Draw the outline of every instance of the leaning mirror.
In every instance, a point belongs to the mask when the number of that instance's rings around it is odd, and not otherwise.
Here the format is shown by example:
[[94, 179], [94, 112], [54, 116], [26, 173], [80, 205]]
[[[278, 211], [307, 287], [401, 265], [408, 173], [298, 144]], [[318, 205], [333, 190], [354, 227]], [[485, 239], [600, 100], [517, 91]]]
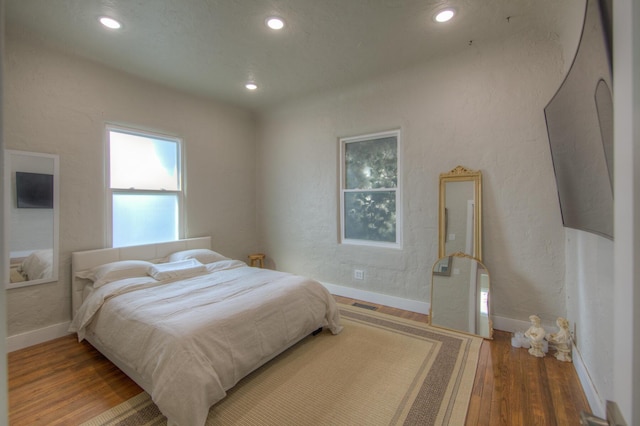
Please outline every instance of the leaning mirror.
[[482, 261], [482, 231], [481, 227], [482, 183], [481, 172], [467, 169], [463, 166], [458, 166], [449, 172], [440, 174], [439, 191], [439, 257], [445, 257], [446, 253], [463, 252]]
[[485, 265], [479, 260], [461, 252], [438, 259], [433, 266], [429, 323], [434, 326], [476, 335], [486, 338], [491, 339], [493, 334], [492, 322], [490, 318], [490, 280], [489, 273]]
[[4, 190], [5, 198], [5, 245], [8, 256], [4, 260], [9, 276], [5, 276], [5, 288], [13, 288], [49, 282], [58, 280], [58, 223], [59, 205], [58, 176], [59, 160], [57, 155], [10, 150], [5, 150]]

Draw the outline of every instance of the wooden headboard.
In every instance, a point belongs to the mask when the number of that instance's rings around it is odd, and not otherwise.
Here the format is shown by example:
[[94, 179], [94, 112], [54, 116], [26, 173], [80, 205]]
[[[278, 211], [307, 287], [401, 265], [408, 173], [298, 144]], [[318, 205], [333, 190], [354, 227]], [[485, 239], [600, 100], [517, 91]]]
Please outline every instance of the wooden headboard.
[[151, 244], [116, 248], [107, 248], [84, 251], [72, 252], [71, 256], [72, 276], [72, 314], [75, 315], [75, 313], [82, 303], [85, 285], [90, 281], [76, 277], [76, 272], [86, 270], [96, 266], [121, 260], [139, 260], [158, 261], [177, 251], [201, 248], [211, 249], [211, 237], [202, 237], [192, 238], [169, 242]]

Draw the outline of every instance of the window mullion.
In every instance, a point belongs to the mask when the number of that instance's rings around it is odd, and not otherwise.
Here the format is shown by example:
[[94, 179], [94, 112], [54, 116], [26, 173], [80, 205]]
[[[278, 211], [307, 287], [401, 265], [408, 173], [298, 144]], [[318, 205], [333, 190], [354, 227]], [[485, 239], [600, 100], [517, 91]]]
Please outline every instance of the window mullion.
[[343, 189], [343, 192], [347, 193], [352, 192], [384, 192], [397, 191], [397, 187], [392, 187], [388, 188], [382, 188], [362, 189], [359, 188], [355, 189]]
[[179, 195], [183, 191], [175, 190], [153, 190], [147, 189], [125, 188], [109, 188], [114, 193], [129, 193], [152, 194], [175, 194]]

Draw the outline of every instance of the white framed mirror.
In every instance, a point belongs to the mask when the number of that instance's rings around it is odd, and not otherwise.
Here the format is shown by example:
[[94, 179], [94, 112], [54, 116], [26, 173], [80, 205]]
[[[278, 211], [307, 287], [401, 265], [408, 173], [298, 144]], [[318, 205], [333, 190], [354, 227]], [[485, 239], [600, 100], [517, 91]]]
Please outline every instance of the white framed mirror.
[[442, 258], [451, 253], [463, 252], [482, 261], [482, 176], [480, 171], [470, 170], [462, 166], [458, 166], [449, 172], [440, 174], [439, 183], [439, 257]]
[[432, 269], [432, 279], [429, 321], [430, 325], [480, 336], [491, 340], [493, 331], [490, 309], [490, 278], [488, 270], [482, 262], [475, 258], [464, 253], [458, 252], [437, 260]]
[[5, 150], [4, 192], [5, 196], [5, 246], [7, 255], [5, 259], [5, 288], [9, 289], [39, 284], [58, 280], [59, 238], [59, 159], [58, 155], [12, 150]]

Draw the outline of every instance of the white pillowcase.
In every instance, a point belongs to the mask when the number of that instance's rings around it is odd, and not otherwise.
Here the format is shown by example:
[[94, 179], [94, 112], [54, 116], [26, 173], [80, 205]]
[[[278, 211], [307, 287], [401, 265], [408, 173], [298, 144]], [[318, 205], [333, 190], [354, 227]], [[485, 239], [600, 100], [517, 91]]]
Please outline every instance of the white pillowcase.
[[205, 264], [211, 263], [223, 260], [228, 260], [230, 259], [214, 251], [207, 249], [191, 249], [173, 253], [169, 256], [168, 261], [172, 262], [189, 259], [197, 259], [200, 263]]
[[105, 284], [122, 279], [147, 276], [147, 272], [150, 266], [153, 266], [153, 263], [141, 260], [127, 260], [123, 261], [118, 261], [100, 265], [85, 271], [80, 271], [75, 274], [80, 278], [88, 279], [94, 282], [93, 287], [97, 288]]
[[52, 269], [53, 249], [45, 249], [43, 250], [38, 250], [31, 253], [22, 263], [18, 269], [25, 279], [34, 280], [52, 277]]
[[174, 279], [191, 277], [207, 271], [206, 267], [196, 259], [187, 259], [178, 261], [167, 263], [153, 265], [149, 267], [147, 273], [156, 280]]

